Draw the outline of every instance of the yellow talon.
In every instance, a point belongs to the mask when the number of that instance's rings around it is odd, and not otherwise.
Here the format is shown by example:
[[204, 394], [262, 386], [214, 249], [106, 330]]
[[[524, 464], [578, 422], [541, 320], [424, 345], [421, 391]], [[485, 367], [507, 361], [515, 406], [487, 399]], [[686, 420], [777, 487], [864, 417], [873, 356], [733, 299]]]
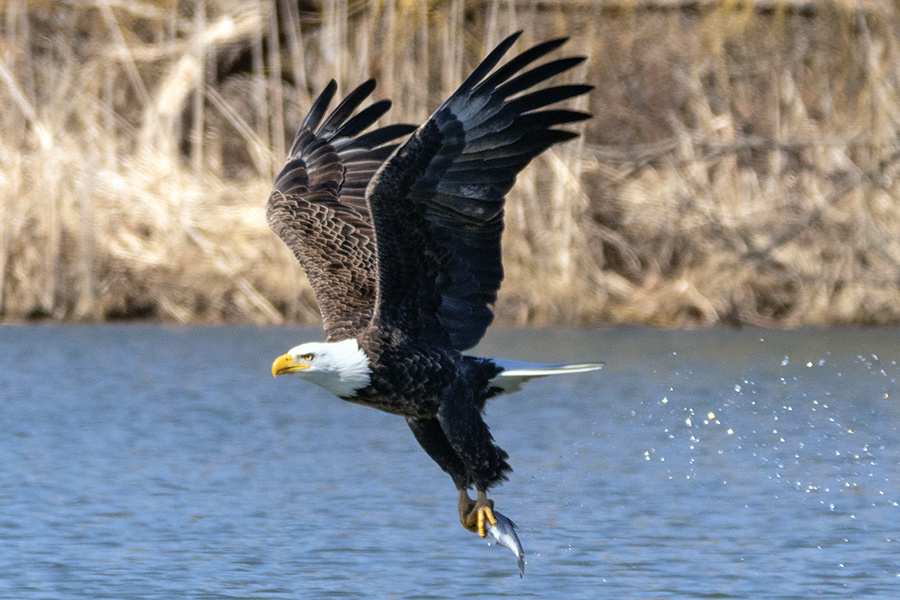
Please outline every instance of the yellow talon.
[[486, 518], [493, 526], [497, 526], [497, 521], [493, 514], [490, 506], [478, 507], [477, 514], [478, 535], [482, 538], [486, 537], [485, 522]]
[[472, 500], [464, 488], [459, 491], [459, 497], [458, 504], [461, 524], [468, 530], [477, 533], [482, 538], [486, 537], [486, 521], [496, 527], [498, 522], [492, 511], [493, 505], [493, 501], [487, 498], [485, 490], [478, 490], [478, 497], [476, 501]]

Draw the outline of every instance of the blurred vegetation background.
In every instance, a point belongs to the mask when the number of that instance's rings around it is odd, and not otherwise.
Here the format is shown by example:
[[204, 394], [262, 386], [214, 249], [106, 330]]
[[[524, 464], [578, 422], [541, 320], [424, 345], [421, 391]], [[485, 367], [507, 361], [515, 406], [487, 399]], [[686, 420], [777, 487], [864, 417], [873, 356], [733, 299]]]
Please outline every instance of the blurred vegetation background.
[[395, 100], [386, 122], [422, 122], [493, 45], [513, 30], [525, 30], [516, 50], [551, 37], [570, 36], [564, 52], [589, 56], [575, 77], [597, 87], [578, 107], [594, 113], [580, 139], [542, 155], [520, 178], [509, 199], [504, 250], [507, 274], [495, 312], [503, 325], [644, 324], [679, 327], [720, 323], [777, 326], [900, 323], [900, 211], [897, 161], [900, 157], [900, 7], [890, 0], [604, 0], [4, 0], [0, 10], [0, 319], [102, 320], [145, 317], [170, 322], [317, 322], [316, 304], [297, 263], [264, 223], [264, 205], [289, 140], [314, 96], [333, 77], [344, 93], [371, 75], [379, 79], [376, 96]]

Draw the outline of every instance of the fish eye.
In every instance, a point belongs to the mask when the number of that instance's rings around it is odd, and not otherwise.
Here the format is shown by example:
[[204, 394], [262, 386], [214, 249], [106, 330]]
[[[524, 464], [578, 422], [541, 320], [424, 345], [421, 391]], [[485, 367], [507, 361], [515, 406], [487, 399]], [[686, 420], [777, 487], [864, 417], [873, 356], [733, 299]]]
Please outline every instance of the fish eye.
[[307, 353], [300, 355], [300, 359], [307, 362], [311, 361], [315, 358], [313, 353]]

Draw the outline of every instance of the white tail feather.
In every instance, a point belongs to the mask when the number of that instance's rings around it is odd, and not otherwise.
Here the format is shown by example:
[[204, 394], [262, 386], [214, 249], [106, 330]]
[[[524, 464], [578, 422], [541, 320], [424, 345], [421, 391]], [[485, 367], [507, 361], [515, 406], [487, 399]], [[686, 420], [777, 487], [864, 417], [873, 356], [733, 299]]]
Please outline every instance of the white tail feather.
[[603, 363], [555, 364], [546, 364], [500, 359], [490, 359], [503, 370], [490, 381], [491, 386], [500, 388], [504, 394], [518, 391], [525, 382], [533, 378], [551, 375], [579, 373], [597, 370], [603, 368]]

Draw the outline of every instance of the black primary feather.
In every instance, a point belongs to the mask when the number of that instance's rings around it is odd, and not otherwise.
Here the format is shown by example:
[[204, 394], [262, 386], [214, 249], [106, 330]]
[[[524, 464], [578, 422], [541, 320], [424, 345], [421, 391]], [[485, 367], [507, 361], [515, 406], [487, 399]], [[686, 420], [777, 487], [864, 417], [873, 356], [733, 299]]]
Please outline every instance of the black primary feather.
[[368, 198], [378, 242], [379, 295], [375, 316], [379, 326], [402, 331], [416, 341], [463, 350], [478, 343], [493, 318], [492, 310], [503, 275], [501, 252], [504, 200], [518, 173], [536, 156], [551, 145], [577, 136], [574, 132], [552, 128], [588, 119], [587, 113], [545, 107], [587, 93], [591, 85], [557, 85], [532, 89], [583, 62], [582, 56], [549, 61], [523, 72], [527, 67], [564, 43], [562, 39], [541, 43], [496, 68], [520, 33], [508, 37], [480, 64], [453, 95], [413, 135], [376, 173]]

